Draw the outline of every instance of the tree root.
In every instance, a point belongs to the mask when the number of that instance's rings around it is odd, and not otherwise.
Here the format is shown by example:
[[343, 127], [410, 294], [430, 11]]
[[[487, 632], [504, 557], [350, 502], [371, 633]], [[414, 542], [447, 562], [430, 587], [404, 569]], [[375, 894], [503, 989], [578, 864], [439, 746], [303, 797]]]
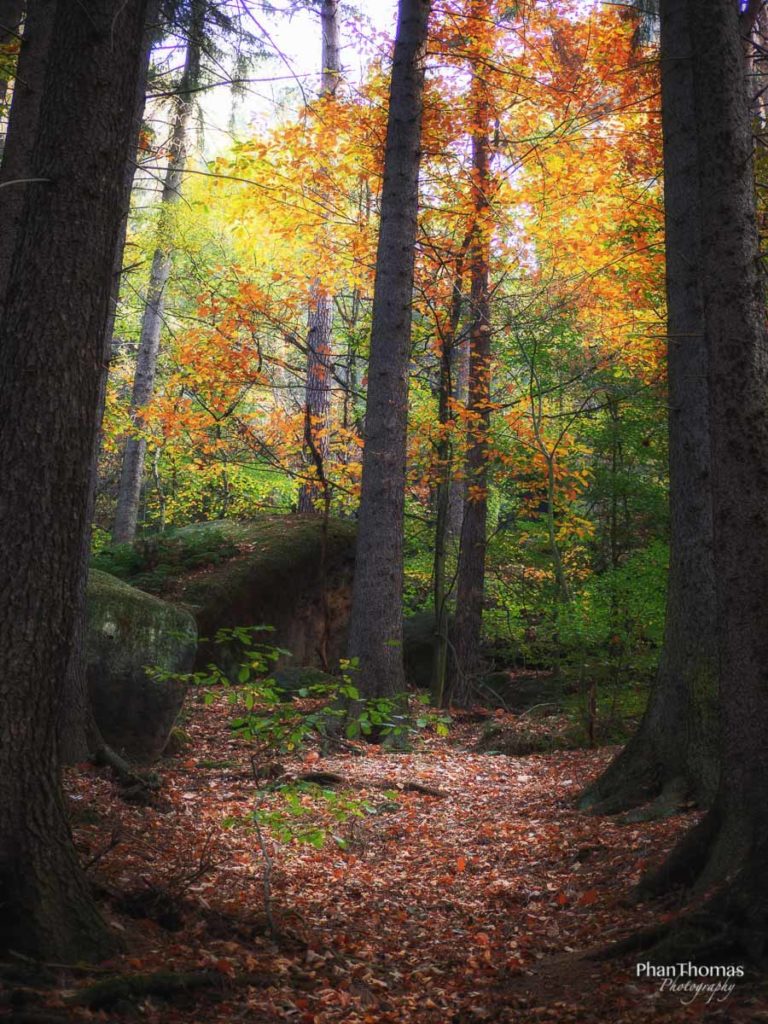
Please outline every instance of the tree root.
[[610, 816], [632, 811], [647, 804], [659, 796], [663, 789], [661, 772], [651, 761], [638, 751], [643, 742], [638, 732], [614, 759], [602, 774], [580, 794], [577, 806], [582, 810], [594, 816]]
[[143, 774], [138, 772], [124, 759], [110, 747], [102, 741], [95, 749], [91, 756], [92, 763], [99, 766], [107, 766], [112, 769], [122, 789], [121, 797], [128, 802], [141, 803], [148, 803], [153, 795], [160, 787], [159, 777], [154, 773]]
[[685, 808], [689, 795], [688, 785], [684, 779], [678, 778], [672, 780], [665, 785], [654, 801], [644, 806], [637, 807], [622, 814], [619, 819], [621, 824], [633, 824], [661, 820], [671, 817], [680, 812]]
[[687, 832], [673, 849], [660, 866], [649, 871], [641, 880], [636, 889], [636, 894], [639, 899], [649, 899], [661, 896], [678, 888], [692, 888], [707, 864], [720, 826], [720, 815], [714, 810], [710, 810], [701, 821]]

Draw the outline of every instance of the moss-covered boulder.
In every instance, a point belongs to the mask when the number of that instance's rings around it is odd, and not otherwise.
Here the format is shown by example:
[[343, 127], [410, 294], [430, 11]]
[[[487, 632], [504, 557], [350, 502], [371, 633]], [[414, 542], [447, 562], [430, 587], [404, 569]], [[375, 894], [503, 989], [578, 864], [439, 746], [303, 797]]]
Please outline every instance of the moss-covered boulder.
[[161, 755], [182, 705], [186, 687], [178, 681], [158, 681], [146, 673], [147, 666], [170, 672], [186, 672], [193, 666], [198, 632], [194, 620], [188, 612], [135, 588], [105, 573], [91, 569], [88, 586], [86, 652], [89, 693], [95, 717], [105, 739], [117, 751], [135, 762], [151, 762]]
[[228, 657], [211, 642], [219, 628], [268, 626], [272, 629], [258, 638], [261, 642], [290, 651], [291, 657], [281, 657], [279, 665], [334, 666], [345, 653], [354, 566], [355, 526], [352, 522], [331, 519], [324, 537], [321, 517], [306, 515], [266, 515], [250, 521], [220, 521], [181, 528], [172, 533], [179, 566], [183, 566], [185, 548], [201, 550], [201, 536], [215, 534], [219, 550], [226, 550], [226, 556], [191, 570], [182, 568], [175, 573], [166, 572], [158, 591], [161, 596], [188, 609], [195, 617], [201, 638], [196, 664], [201, 668], [213, 659], [227, 668]]

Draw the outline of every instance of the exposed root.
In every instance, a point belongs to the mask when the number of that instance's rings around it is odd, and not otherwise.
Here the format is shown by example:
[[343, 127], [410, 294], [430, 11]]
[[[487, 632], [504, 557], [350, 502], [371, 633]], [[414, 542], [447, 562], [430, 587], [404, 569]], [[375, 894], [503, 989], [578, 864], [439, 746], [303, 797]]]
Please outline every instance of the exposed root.
[[661, 771], [639, 750], [643, 744], [642, 733], [636, 733], [627, 745], [596, 780], [583, 791], [578, 800], [579, 808], [593, 815], [614, 815], [628, 812], [647, 804], [661, 794], [663, 786]]
[[585, 959], [599, 961], [606, 961], [621, 958], [630, 954], [636, 954], [651, 949], [663, 940], [670, 931], [670, 924], [661, 924], [631, 934], [624, 939], [599, 948], [586, 954]]
[[689, 796], [689, 792], [686, 780], [677, 777], [666, 784], [655, 800], [644, 806], [636, 808], [623, 814], [619, 820], [624, 824], [632, 824], [660, 820], [671, 817], [685, 809]]
[[122, 789], [121, 795], [127, 802], [148, 803], [153, 795], [159, 788], [159, 777], [154, 773], [143, 774], [138, 772], [125, 760], [110, 747], [102, 741], [95, 749], [91, 757], [92, 764], [111, 767]]
[[698, 824], [688, 831], [665, 859], [661, 865], [647, 873], [637, 886], [636, 895], [641, 899], [649, 899], [663, 895], [675, 889], [682, 888], [690, 889], [694, 886], [709, 860], [716, 836], [720, 826], [720, 816], [716, 810], [710, 810]]

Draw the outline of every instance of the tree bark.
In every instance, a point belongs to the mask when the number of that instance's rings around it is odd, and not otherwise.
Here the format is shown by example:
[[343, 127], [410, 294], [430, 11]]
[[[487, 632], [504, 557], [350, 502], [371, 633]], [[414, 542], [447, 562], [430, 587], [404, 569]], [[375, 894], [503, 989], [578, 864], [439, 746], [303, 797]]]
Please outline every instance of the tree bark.
[[[333, 298], [323, 286], [321, 280], [313, 281], [310, 298], [308, 318], [306, 382], [305, 389], [305, 412], [307, 443], [305, 450], [305, 463], [309, 466], [326, 464], [330, 450], [329, 438], [332, 362], [331, 340], [333, 313]], [[321, 0], [322, 64], [321, 98], [334, 97], [340, 80], [341, 60], [338, 15], [338, 0]], [[324, 503], [317, 482], [303, 482], [299, 490], [298, 512], [318, 514], [323, 511]]]
[[136, 90], [133, 122], [126, 156], [121, 207], [121, 221], [113, 264], [112, 284], [104, 340], [97, 412], [97, 429], [93, 446], [87, 524], [82, 546], [82, 585], [77, 601], [76, 629], [66, 676], [64, 699], [61, 703], [59, 725], [59, 759], [61, 764], [74, 764], [99, 755], [104, 751], [104, 742], [94, 718], [88, 695], [85, 660], [86, 622], [86, 583], [91, 554], [92, 525], [98, 481], [98, 468], [109, 365], [112, 354], [115, 321], [118, 307], [124, 253], [139, 140], [145, 109], [148, 73], [152, 47], [159, 31], [159, 0], [148, 0], [143, 52]]
[[120, 223], [124, 168], [141, 59], [146, 3], [142, 0], [115, 5], [111, 0], [91, 0], [86, 14], [79, 5], [58, 4], [39, 110], [39, 126], [30, 164], [33, 176], [46, 181], [29, 189], [16, 242], [0, 328], [0, 470], [4, 484], [0, 496], [0, 595], [0, 766], [0, 947], [62, 962], [102, 956], [114, 946], [78, 866], [65, 817], [58, 780], [56, 732], [63, 677], [74, 638], [77, 599], [82, 583], [82, 540], [86, 525], [103, 344], [113, 259]]
[[720, 781], [714, 805], [699, 825], [687, 835], [645, 887], [654, 893], [680, 881], [704, 891], [715, 883], [725, 883], [701, 909], [674, 926], [658, 952], [665, 957], [736, 957], [764, 964], [768, 958], [768, 821], [763, 810], [768, 788], [768, 676], [768, 637], [762, 623], [768, 595], [768, 517], [764, 500], [768, 483], [768, 331], [765, 313], [765, 285], [759, 255], [748, 95], [736, 5], [729, 0], [698, 0], [696, 4], [666, 0], [668, 12], [684, 5], [690, 32], [695, 102], [695, 122], [700, 142], [699, 176], [702, 284], [708, 362], [714, 553], [722, 741]]
[[160, 349], [160, 340], [165, 304], [165, 294], [171, 271], [173, 254], [172, 241], [171, 212], [179, 200], [187, 155], [187, 144], [195, 91], [199, 78], [206, 8], [204, 0], [194, 0], [183, 73], [177, 98], [169, 149], [169, 156], [160, 203], [157, 246], [154, 253], [147, 290], [131, 402], [131, 415], [137, 435], [127, 438], [124, 450], [112, 538], [114, 543], [132, 543], [136, 534], [146, 451], [146, 439], [142, 436], [143, 424], [142, 410], [152, 398]]
[[417, 227], [424, 60], [431, 0], [400, 0], [391, 84], [369, 366], [361, 497], [349, 645], [349, 657], [358, 659], [357, 684], [365, 696], [398, 694], [405, 686], [402, 650], [403, 537], [406, 466], [408, 375], [411, 344], [412, 298]]
[[583, 794], [582, 805], [603, 813], [615, 813], [657, 800], [645, 814], [672, 812], [681, 798], [691, 797], [705, 806], [713, 799], [718, 779], [717, 633], [720, 620], [716, 607], [712, 532], [709, 418], [701, 205], [698, 172], [707, 155], [701, 151], [695, 104], [690, 20], [684, 3], [668, 2], [661, 7], [661, 49], [667, 265], [669, 436], [670, 468], [670, 562], [664, 647], [650, 702], [637, 733], [601, 777]]
[[[490, 424], [491, 341], [489, 278], [490, 239], [489, 206], [490, 164], [490, 103], [483, 69], [476, 68], [472, 77], [473, 137], [472, 141], [473, 237], [470, 250], [470, 350], [469, 361], [467, 482], [458, 566], [456, 612], [453, 636], [453, 662], [451, 666], [451, 700], [466, 706], [471, 700], [473, 682], [479, 670], [485, 575], [488, 481], [488, 439]], [[476, 5], [475, 17], [481, 17]]]
[[[30, 0], [27, 9], [7, 132], [0, 169], [0, 190], [0, 298], [0, 316], [9, 279], [16, 238], [24, 207], [28, 186], [24, 183], [32, 177], [31, 157], [38, 127], [39, 113], [53, 22], [56, 10], [56, 0]], [[7, 185], [8, 181], [19, 184]]]

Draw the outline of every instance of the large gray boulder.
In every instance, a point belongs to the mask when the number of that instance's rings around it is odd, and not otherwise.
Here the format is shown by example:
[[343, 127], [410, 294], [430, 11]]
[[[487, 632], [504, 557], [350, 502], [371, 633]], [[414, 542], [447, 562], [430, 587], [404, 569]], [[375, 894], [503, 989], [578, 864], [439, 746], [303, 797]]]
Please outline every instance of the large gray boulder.
[[150, 595], [98, 570], [90, 570], [88, 586], [86, 650], [88, 688], [95, 717], [106, 743], [131, 761], [148, 764], [160, 757], [183, 703], [186, 685], [178, 680], [156, 680], [146, 672], [147, 666], [169, 672], [182, 673], [189, 671], [194, 662], [197, 642], [197, 629], [193, 617], [186, 611]]

